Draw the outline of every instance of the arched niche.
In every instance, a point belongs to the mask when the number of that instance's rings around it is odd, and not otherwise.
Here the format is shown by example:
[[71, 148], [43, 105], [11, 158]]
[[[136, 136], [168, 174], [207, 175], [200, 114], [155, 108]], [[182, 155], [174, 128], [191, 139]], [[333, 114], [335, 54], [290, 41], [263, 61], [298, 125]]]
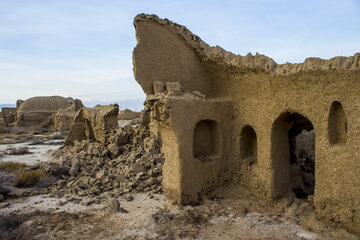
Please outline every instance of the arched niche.
[[221, 135], [218, 123], [215, 120], [203, 120], [198, 122], [195, 127], [194, 131], [193, 140], [193, 154], [195, 158], [204, 161], [211, 160], [211, 158], [220, 155], [222, 147]]
[[337, 101], [333, 101], [331, 105], [329, 113], [328, 122], [328, 133], [329, 143], [332, 145], [340, 144], [344, 144], [346, 143], [347, 135], [347, 122], [344, 110], [341, 103]]
[[246, 161], [249, 165], [251, 165], [257, 162], [257, 135], [255, 131], [251, 126], [247, 125], [242, 130], [240, 136], [240, 157], [242, 161]]

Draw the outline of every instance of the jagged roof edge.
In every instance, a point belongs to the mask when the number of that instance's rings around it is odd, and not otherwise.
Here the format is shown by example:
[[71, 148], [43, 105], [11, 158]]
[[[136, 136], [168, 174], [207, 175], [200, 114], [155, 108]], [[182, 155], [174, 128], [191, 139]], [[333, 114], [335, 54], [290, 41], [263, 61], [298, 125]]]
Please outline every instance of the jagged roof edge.
[[307, 58], [303, 63], [292, 63], [278, 64], [271, 58], [261, 54], [252, 55], [251, 52], [244, 56], [238, 55], [223, 49], [219, 46], [214, 47], [209, 45], [198, 36], [194, 34], [184, 26], [173, 22], [167, 19], [162, 19], [153, 14], [138, 14], [134, 19], [134, 24], [138, 21], [146, 21], [155, 22], [165, 27], [177, 35], [186, 42], [189, 46], [195, 50], [202, 60], [216, 62], [219, 64], [242, 69], [257, 69], [265, 71], [275, 75], [282, 75], [293, 74], [301, 71], [318, 70], [326, 71], [331, 70], [349, 69], [350, 70], [360, 69], [360, 53], [356, 53], [352, 56], [348, 57], [340, 56], [325, 60], [320, 58], [312, 57]]

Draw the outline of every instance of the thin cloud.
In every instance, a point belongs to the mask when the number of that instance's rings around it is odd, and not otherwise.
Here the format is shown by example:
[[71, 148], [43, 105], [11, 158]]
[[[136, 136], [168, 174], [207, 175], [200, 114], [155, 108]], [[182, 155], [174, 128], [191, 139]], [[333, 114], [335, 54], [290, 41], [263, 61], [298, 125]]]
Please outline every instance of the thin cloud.
[[176, 0], [138, 1], [102, 1], [98, 0], [56, 1], [37, 0], [35, 1], [0, 1], [0, 103], [14, 103], [17, 98], [26, 98], [38, 95], [60, 95], [76, 97], [88, 100], [107, 100], [145, 98], [144, 93], [133, 77], [131, 53], [136, 43], [133, 25], [133, 17], [139, 13], [153, 13], [184, 25], [211, 45], [218, 45], [237, 54], [245, 55], [249, 52], [266, 54], [279, 63], [288, 62], [300, 62], [311, 56], [328, 58], [339, 55], [348, 56], [360, 51], [360, 32], [353, 29], [360, 29], [360, 1], [353, 0], [285, 1], [287, 0], [221, 1], [212, 0], [204, 1]]

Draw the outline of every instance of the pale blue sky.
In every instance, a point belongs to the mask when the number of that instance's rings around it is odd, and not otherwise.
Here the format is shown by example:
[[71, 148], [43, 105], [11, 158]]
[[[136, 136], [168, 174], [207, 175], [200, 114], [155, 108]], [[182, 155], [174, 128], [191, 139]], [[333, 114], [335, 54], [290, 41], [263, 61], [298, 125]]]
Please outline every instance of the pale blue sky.
[[202, 1], [178, 0], [138, 1], [92, 0], [0, 0], [0, 103], [14, 103], [16, 99], [24, 99], [37, 95], [58, 95], [75, 97], [85, 100], [99, 100], [108, 101], [120, 99], [144, 99], [144, 93], [133, 78], [131, 53], [136, 43], [132, 17], [139, 13], [152, 13], [186, 26], [210, 45], [219, 45], [225, 49], [241, 55], [258, 52], [269, 56], [279, 63], [290, 62], [301, 62], [308, 56], [327, 58], [340, 55], [348, 56], [360, 51], [360, 0], [302, 0], [297, 1], [285, 0], [219, 1], [211, 0]]

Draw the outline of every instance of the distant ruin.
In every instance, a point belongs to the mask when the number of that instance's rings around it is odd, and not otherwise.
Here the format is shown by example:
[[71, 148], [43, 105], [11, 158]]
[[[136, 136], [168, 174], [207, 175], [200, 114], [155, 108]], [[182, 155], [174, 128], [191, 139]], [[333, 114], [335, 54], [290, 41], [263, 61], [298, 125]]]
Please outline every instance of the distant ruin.
[[20, 100], [17, 101], [16, 121], [16, 125], [20, 127], [30, 127], [39, 126], [54, 130], [60, 131], [65, 130], [69, 130], [72, 124], [74, 118], [76, 114], [80, 109], [83, 105], [81, 101], [77, 99], [66, 98], [59, 96], [45, 96], [41, 97], [35, 97], [28, 99], [24, 101]]
[[142, 113], [140, 112], [133, 111], [128, 109], [124, 109], [124, 110], [119, 111], [118, 119], [121, 120], [133, 120], [133, 119], [141, 117]]
[[211, 47], [183, 26], [153, 15], [142, 14], [135, 17], [134, 23], [136, 30], [137, 45], [133, 52], [134, 74], [147, 96], [144, 119], [148, 119], [150, 126], [159, 129], [161, 135], [162, 149], [165, 159], [163, 170], [163, 187], [170, 198], [175, 202], [187, 204], [197, 202], [201, 199], [201, 195], [222, 185], [228, 180], [237, 180], [261, 196], [271, 199], [294, 198], [313, 198], [318, 217], [330, 223], [341, 226], [351, 231], [360, 233], [360, 94], [360, 53], [350, 57], [336, 57], [329, 60], [310, 58], [299, 64], [277, 64], [272, 59], [260, 54], [242, 56], [233, 54], [224, 50], [219, 46]]
[[21, 127], [24, 130], [34, 130], [57, 131], [62, 131], [60, 132], [68, 131], [72, 127], [74, 118], [82, 107], [84, 107], [80, 99], [67, 98], [59, 96], [41, 96], [33, 97], [26, 100], [17, 100], [16, 104], [16, 108], [1, 108], [0, 117], [1, 132], [7, 132]]

